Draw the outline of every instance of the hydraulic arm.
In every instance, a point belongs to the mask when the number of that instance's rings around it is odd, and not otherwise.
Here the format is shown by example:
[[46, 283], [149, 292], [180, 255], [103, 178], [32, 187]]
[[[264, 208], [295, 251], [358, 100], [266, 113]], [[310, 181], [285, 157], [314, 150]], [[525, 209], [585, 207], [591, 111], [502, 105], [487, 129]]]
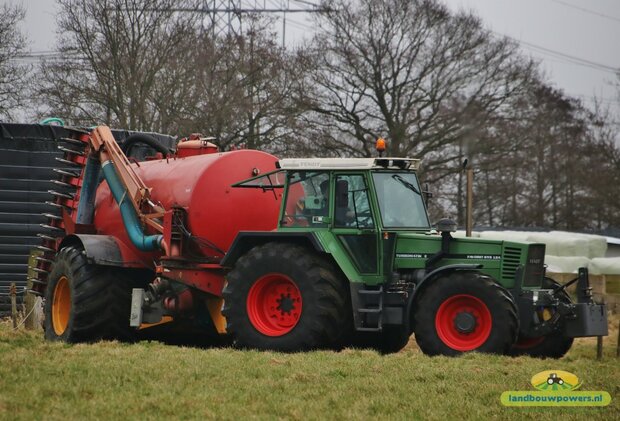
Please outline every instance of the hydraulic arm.
[[[110, 130], [107, 126], [98, 126], [91, 132], [90, 139], [91, 152], [87, 163], [84, 180], [81, 192], [81, 207], [78, 211], [78, 223], [92, 223], [95, 193], [97, 187], [99, 170], [101, 169], [115, 200], [118, 204], [125, 228], [131, 241], [141, 251], [153, 251], [166, 248], [163, 242], [163, 227], [159, 221], [166, 211], [160, 206], [152, 202], [150, 196], [151, 190], [136, 173], [131, 166], [129, 160], [119, 147]], [[159, 234], [149, 235], [145, 234], [142, 228], [143, 224], [150, 226], [156, 230]]]

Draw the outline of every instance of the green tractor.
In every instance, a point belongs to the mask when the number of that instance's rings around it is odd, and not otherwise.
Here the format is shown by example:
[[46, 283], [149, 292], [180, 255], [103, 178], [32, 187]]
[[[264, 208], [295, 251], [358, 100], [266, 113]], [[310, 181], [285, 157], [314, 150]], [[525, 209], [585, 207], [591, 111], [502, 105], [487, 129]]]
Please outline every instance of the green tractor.
[[454, 356], [470, 351], [558, 358], [568, 351], [575, 337], [607, 335], [606, 306], [593, 303], [586, 269], [581, 269], [577, 278], [577, 303], [572, 301], [566, 290], [545, 275], [545, 244], [452, 237], [457, 225], [445, 218], [432, 227], [426, 208], [426, 194], [421, 188], [416, 173], [418, 160], [394, 158], [369, 158], [364, 159], [284, 159], [277, 162], [278, 169], [235, 184], [235, 188], [258, 188], [282, 198], [278, 229], [270, 232], [240, 232], [220, 264], [229, 269], [223, 294], [225, 302], [222, 312], [227, 322], [227, 330], [239, 347], [287, 351], [356, 345], [375, 348], [383, 352], [395, 352], [405, 347], [412, 333], [424, 354]]

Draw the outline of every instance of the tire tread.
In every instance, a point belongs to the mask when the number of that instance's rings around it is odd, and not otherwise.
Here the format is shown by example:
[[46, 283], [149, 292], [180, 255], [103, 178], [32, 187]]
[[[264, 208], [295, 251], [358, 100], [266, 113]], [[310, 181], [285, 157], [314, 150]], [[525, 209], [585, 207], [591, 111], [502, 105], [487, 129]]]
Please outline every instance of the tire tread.
[[[122, 269], [113, 270], [110, 274], [110, 268], [105, 269], [89, 263], [81, 249], [71, 246], [62, 249], [58, 253], [50, 275], [50, 284], [46, 291], [45, 318], [45, 337], [49, 340], [60, 340], [73, 343], [84, 342], [92, 342], [104, 339], [117, 340], [134, 340], [134, 330], [129, 327], [129, 311], [131, 299], [131, 283]], [[63, 275], [69, 279], [72, 304], [70, 320], [66, 330], [62, 335], [56, 335], [52, 325], [51, 312], [55, 282]]]

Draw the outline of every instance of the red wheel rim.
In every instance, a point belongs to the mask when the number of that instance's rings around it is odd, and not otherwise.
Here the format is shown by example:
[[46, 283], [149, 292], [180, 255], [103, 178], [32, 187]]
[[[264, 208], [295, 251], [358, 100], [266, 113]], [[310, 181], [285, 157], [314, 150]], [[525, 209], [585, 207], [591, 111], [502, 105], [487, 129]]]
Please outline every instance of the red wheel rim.
[[514, 344], [514, 348], [521, 349], [528, 349], [538, 345], [543, 342], [545, 338], [544, 336], [539, 336], [541, 337], [531, 337], [533, 338], [520, 337], [516, 343]]
[[455, 350], [460, 351], [471, 351], [476, 349], [483, 345], [488, 338], [490, 334], [492, 326], [492, 319], [490, 311], [484, 302], [478, 298], [467, 294], [453, 295], [447, 299], [440, 305], [435, 318], [435, 326], [438, 336], [446, 345]]
[[302, 296], [295, 282], [285, 275], [276, 273], [261, 276], [250, 289], [247, 300], [247, 312], [251, 323], [261, 334], [274, 337], [283, 335], [291, 331], [299, 321], [302, 311]]

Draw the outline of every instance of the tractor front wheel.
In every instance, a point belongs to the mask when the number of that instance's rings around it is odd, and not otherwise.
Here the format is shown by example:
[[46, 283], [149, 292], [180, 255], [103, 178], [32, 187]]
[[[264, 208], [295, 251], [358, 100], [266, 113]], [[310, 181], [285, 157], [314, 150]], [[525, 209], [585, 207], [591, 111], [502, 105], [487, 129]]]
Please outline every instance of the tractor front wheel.
[[346, 283], [328, 261], [307, 248], [287, 243], [268, 243], [255, 247], [239, 259], [227, 277], [227, 284], [223, 292], [225, 302], [223, 312], [227, 322], [227, 331], [231, 334], [236, 345], [244, 348], [267, 349], [286, 352], [324, 348], [337, 348], [343, 345], [351, 324], [351, 305]]
[[[525, 355], [536, 358], [552, 358], [557, 359], [563, 357], [569, 350], [572, 346], [574, 338], [565, 336], [563, 332], [563, 325], [561, 321], [557, 330], [548, 335], [539, 337], [529, 338], [521, 335], [510, 351], [510, 355], [517, 356]], [[544, 278], [542, 286], [545, 289], [554, 289], [561, 285], [550, 278]], [[572, 300], [564, 289], [558, 293], [559, 300], [566, 304], [571, 304]], [[552, 312], [549, 312], [548, 318], [553, 316]], [[544, 319], [543, 314], [538, 317]]]
[[49, 340], [71, 342], [90, 342], [104, 339], [133, 340], [133, 331], [129, 325], [129, 317], [131, 297], [131, 288], [126, 286], [122, 275], [119, 271], [107, 270], [95, 265], [89, 264], [81, 249], [73, 247], [67, 247], [58, 252], [50, 274], [45, 296], [44, 316], [45, 338]]
[[510, 355], [517, 356], [525, 355], [536, 358], [549, 358], [558, 359], [564, 356], [572, 346], [574, 338], [566, 337], [560, 330], [551, 334], [544, 336], [532, 338], [520, 337], [513, 347], [510, 351]]
[[421, 296], [416, 299], [416, 308], [414, 316], [416, 341], [425, 354], [454, 356], [471, 351], [501, 354], [507, 353], [515, 341], [518, 327], [517, 309], [509, 293], [486, 276], [475, 272], [456, 272], [435, 280], [421, 292]]

